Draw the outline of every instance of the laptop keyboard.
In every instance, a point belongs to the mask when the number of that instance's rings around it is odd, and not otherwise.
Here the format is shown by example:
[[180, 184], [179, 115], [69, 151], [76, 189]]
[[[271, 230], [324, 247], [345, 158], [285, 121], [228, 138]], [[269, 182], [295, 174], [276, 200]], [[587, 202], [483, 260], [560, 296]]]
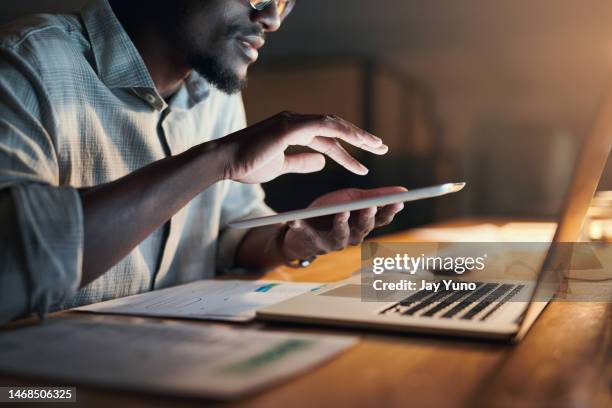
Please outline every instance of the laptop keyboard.
[[479, 320], [484, 321], [524, 288], [525, 285], [492, 283], [475, 282], [477, 287], [473, 290], [458, 291], [452, 290], [441, 290], [437, 292], [430, 290], [423, 290], [416, 292], [390, 308], [384, 310], [381, 314], [398, 314], [406, 316], [427, 317], [469, 320]]

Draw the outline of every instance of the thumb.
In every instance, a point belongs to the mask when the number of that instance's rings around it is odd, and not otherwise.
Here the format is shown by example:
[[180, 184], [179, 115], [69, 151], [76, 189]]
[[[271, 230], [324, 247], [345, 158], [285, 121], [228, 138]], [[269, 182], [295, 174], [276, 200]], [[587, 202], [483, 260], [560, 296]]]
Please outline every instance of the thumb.
[[286, 155], [282, 171], [282, 174], [293, 173], [306, 174], [321, 171], [325, 166], [325, 157], [319, 153], [298, 153], [296, 154]]
[[293, 220], [295, 221], [291, 221], [287, 224], [290, 229], [297, 231], [304, 229], [304, 224], [303, 220]]

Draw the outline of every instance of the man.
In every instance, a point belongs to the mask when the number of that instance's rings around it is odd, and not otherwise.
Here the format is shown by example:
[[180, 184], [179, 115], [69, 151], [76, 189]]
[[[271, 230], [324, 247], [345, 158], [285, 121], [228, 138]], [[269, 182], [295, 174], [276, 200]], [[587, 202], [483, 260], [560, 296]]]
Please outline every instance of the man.
[[[377, 155], [388, 152], [382, 140], [334, 116], [283, 113], [247, 129], [239, 92], [245, 84], [249, 65], [255, 62], [267, 34], [278, 30], [294, 5], [294, 1], [222, 0], [96, 0], [79, 15], [36, 16], [5, 30], [0, 40], [0, 324], [33, 311], [41, 315], [53, 310], [109, 299], [210, 277], [234, 267], [260, 269], [305, 260], [361, 242], [375, 227], [388, 224], [402, 207], [397, 205], [336, 216], [314, 222], [300, 222], [239, 232], [226, 228], [231, 220], [272, 213], [264, 203], [260, 185], [286, 173], [307, 173], [323, 170], [326, 156], [354, 173], [365, 174], [368, 170], [341, 147], [340, 140]], [[313, 206], [399, 191], [400, 187], [368, 191], [339, 191], [318, 199]], [[308, 146], [311, 153], [289, 154], [285, 151], [292, 145]]]

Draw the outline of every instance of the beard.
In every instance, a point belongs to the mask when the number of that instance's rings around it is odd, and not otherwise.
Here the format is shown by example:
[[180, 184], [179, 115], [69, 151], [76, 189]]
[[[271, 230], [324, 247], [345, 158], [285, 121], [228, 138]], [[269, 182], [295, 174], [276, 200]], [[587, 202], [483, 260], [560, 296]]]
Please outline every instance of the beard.
[[[208, 26], [204, 28], [201, 20], [207, 3], [200, 0], [175, 0], [170, 8], [166, 0], [148, 0], [159, 3], [159, 12], [163, 20], [163, 24], [176, 48], [182, 53], [188, 65], [212, 85], [226, 94], [234, 94], [243, 90], [247, 85], [246, 70], [239, 59], [240, 55], [235, 52], [237, 37], [250, 35], [266, 36], [262, 28], [248, 20], [240, 21], [230, 18], [222, 22], [223, 13], [219, 11], [220, 23], [217, 27]], [[205, 11], [214, 13], [216, 9]]]
[[247, 84], [247, 79], [245, 74], [241, 75], [236, 65], [240, 56], [233, 53], [231, 49], [236, 49], [234, 44], [240, 36], [256, 35], [261, 37], [265, 37], [265, 33], [257, 26], [248, 26], [237, 24], [226, 26], [221, 32], [219, 32], [210, 46], [205, 49], [194, 39], [198, 36], [193, 36], [187, 33], [182, 33], [181, 37], [189, 65], [205, 79], [218, 89], [227, 94], [235, 94], [243, 90]]
[[215, 87], [221, 91], [229, 95], [235, 94], [240, 92], [246, 88], [247, 82], [247, 78], [242, 78], [227, 64], [223, 62], [223, 57], [219, 56], [207, 55], [194, 53], [188, 56], [188, 61], [192, 68]]

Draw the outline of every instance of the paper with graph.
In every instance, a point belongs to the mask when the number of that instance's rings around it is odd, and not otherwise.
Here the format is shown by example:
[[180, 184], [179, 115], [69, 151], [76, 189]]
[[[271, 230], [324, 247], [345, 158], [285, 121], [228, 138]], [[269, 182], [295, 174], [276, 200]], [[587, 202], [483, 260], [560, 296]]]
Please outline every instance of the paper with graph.
[[257, 310], [266, 306], [274, 304], [304, 293], [320, 289], [324, 285], [316, 283], [301, 283], [266, 281], [233, 281], [205, 280], [108, 301], [77, 308], [73, 310], [88, 312], [174, 318], [183, 318], [228, 321], [248, 321], [254, 318]]
[[356, 339], [348, 337], [307, 335], [276, 332], [272, 333], [245, 329], [196, 325], [183, 322], [154, 323], [107, 321], [112, 318], [99, 316], [93, 319], [55, 318], [48, 322], [0, 333], [0, 374], [40, 379], [60, 384], [82, 384], [105, 388], [139, 391], [149, 393], [221, 399], [231, 399], [243, 397], [315, 368], [356, 343]]

